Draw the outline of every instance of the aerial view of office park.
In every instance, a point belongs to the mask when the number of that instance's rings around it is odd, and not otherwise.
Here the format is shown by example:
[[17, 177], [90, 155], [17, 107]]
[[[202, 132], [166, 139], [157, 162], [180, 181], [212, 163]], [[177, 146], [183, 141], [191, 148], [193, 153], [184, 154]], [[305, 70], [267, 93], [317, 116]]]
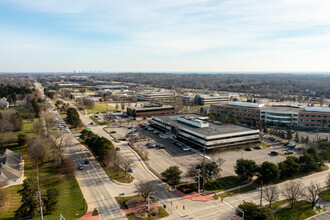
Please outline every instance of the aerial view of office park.
[[326, 220], [330, 219], [330, 46], [330, 2], [323, 0], [250, 1], [202, 0], [116, 1], [112, 0], [50, 1], [0, 0], [0, 220], [42, 219], [79, 220], [180, 220]]

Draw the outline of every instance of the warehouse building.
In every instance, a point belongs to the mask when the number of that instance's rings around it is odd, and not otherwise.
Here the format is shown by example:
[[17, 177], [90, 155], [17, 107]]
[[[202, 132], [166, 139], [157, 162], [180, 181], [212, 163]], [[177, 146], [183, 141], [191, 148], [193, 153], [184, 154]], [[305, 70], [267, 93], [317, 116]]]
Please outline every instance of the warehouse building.
[[260, 141], [259, 136], [259, 129], [252, 129], [242, 126], [230, 124], [223, 125], [207, 121], [208, 117], [203, 116], [195, 114], [185, 114], [183, 115], [174, 115], [154, 116], [152, 119], [152, 125], [161, 129], [165, 131], [169, 131], [178, 137], [176, 138], [183, 140], [193, 146], [199, 147], [207, 149], [222, 148], [228, 148], [234, 146], [245, 144], [256, 143]]

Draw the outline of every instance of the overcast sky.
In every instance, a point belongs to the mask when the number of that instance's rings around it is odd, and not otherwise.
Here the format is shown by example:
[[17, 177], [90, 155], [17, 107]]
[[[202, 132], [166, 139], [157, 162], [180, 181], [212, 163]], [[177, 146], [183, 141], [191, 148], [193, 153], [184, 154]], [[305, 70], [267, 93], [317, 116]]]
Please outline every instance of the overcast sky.
[[280, 71], [330, 71], [330, 0], [324, 0], [159, 0], [0, 0], [0, 71], [34, 71], [91, 71], [100, 70], [104, 72], [127, 71], [135, 72], [170, 71], [265, 71], [269, 72]]

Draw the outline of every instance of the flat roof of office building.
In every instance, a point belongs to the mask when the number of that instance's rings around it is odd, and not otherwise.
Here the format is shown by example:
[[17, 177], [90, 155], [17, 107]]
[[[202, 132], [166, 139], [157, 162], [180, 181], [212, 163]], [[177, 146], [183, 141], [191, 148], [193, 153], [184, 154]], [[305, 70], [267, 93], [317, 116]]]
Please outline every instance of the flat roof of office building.
[[138, 110], [151, 110], [160, 109], [164, 109], [173, 108], [173, 106], [169, 105], [148, 105], [144, 106], [132, 107], [129, 109], [133, 109], [137, 111]]
[[164, 123], [173, 125], [182, 128], [188, 129], [205, 136], [209, 136], [226, 134], [242, 132], [250, 132], [257, 131], [257, 129], [253, 129], [238, 125], [230, 124], [223, 124], [223, 125], [210, 122], [208, 127], [203, 127], [201, 128], [197, 127], [178, 121], [177, 118], [186, 116], [191, 118], [200, 119], [206, 118], [203, 116], [195, 114], [179, 114], [175, 115], [168, 115], [154, 116], [153, 118], [159, 119], [164, 122]]

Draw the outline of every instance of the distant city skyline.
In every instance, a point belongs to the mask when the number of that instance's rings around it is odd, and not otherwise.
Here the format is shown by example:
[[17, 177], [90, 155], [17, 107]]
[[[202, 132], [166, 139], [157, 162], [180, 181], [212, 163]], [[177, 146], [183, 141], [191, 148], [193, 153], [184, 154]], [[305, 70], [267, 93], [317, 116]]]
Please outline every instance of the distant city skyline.
[[330, 72], [330, 1], [324, 0], [238, 0], [234, 1], [226, 0], [213, 1], [207, 0], [153, 0], [134, 1], [130, 0], [120, 1], [102, 0], [94, 1], [90, 0], [54, 1], [36, 0], [32, 1], [16, 0], [0, 0], [0, 72], [75, 72], [90, 71], [115, 72], [217, 72], [225, 73], [236, 72], [269, 72], [273, 73], [300, 72]]

